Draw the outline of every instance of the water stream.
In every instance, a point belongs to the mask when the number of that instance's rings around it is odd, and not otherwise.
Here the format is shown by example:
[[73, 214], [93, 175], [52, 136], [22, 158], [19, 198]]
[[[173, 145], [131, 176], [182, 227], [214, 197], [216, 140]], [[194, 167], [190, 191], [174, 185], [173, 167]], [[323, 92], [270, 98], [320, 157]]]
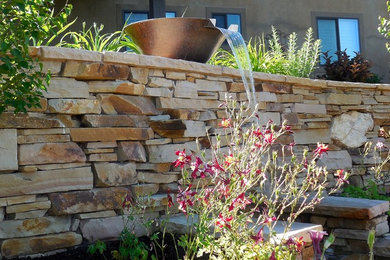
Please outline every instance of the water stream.
[[252, 71], [252, 67], [249, 56], [246, 44], [241, 34], [238, 32], [216, 27], [221, 31], [225, 37], [231, 49], [236, 60], [237, 65], [244, 84], [249, 103], [248, 105], [248, 109], [254, 109], [256, 105], [256, 97], [255, 93], [254, 80]]

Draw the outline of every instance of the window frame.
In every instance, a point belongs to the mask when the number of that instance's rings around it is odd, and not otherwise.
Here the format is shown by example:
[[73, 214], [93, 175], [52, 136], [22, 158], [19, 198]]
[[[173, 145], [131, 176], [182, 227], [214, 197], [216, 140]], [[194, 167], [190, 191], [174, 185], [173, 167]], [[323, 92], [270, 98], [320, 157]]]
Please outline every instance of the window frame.
[[[212, 19], [213, 14], [225, 15], [230, 14], [239, 15], [240, 17], [241, 29], [241, 33], [244, 39], [246, 39], [247, 34], [246, 19], [246, 9], [244, 8], [233, 8], [235, 7], [229, 8], [224, 8], [210, 7], [206, 7], [206, 18], [211, 19]], [[224, 19], [227, 19], [227, 15], [226, 18]]]
[[[328, 20], [335, 20], [336, 24], [336, 28], [337, 48], [339, 51], [341, 47], [340, 39], [339, 26], [339, 19], [356, 19], [358, 22], [359, 45], [360, 50], [360, 54], [365, 55], [365, 49], [364, 34], [362, 26], [364, 23], [363, 15], [362, 14], [344, 13], [313, 12], [311, 13], [312, 21], [312, 28], [315, 28], [314, 33], [315, 38], [319, 40], [319, 34], [318, 21], [319, 19]], [[320, 64], [320, 66], [324, 66], [324, 64]]]

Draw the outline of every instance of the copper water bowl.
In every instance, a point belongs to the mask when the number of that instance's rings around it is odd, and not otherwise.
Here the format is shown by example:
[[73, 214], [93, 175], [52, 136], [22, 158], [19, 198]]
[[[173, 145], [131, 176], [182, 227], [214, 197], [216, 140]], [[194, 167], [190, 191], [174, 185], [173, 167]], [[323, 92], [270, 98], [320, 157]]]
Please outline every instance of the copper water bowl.
[[125, 27], [125, 31], [139, 47], [144, 55], [151, 55], [177, 59], [206, 63], [214, 53], [221, 45], [225, 39], [223, 35], [213, 24], [209, 19], [195, 18], [159, 18], [157, 19], [151, 19], [133, 23]]

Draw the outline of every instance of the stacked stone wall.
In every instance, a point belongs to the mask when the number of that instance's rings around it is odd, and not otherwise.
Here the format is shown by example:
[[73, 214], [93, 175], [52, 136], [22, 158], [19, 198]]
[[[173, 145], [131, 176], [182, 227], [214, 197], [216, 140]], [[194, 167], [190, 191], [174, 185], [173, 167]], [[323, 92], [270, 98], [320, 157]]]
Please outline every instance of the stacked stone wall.
[[[238, 70], [178, 60], [140, 55], [108, 52], [103, 53], [52, 47], [31, 48], [31, 54], [39, 58], [45, 71], [50, 70], [52, 76], [48, 91], [41, 99], [42, 108], [30, 109], [27, 114], [13, 114], [11, 110], [0, 115], [0, 233], [2, 257], [9, 258], [21, 255], [30, 255], [70, 247], [99, 239], [116, 239], [123, 227], [120, 211], [123, 197], [130, 192], [140, 195], [150, 195], [157, 206], [149, 211], [150, 217], [157, 217], [167, 202], [165, 193], [169, 189], [175, 192], [180, 173], [170, 165], [176, 159], [174, 152], [179, 149], [197, 150], [196, 138], [200, 138], [200, 144], [206, 149], [209, 145], [207, 131], [211, 136], [218, 131], [218, 123], [227, 115], [219, 106], [227, 94], [241, 101], [248, 99]], [[299, 149], [308, 148], [312, 150], [318, 141], [329, 144], [330, 150], [321, 160], [331, 171], [343, 168], [352, 172], [351, 183], [362, 186], [373, 176], [370, 170], [373, 162], [370, 157], [362, 158], [358, 150], [368, 140], [377, 140], [379, 127], [390, 127], [390, 85], [339, 82], [305, 79], [286, 76], [254, 73], [261, 121], [265, 124], [269, 120], [279, 124], [285, 119], [295, 133], [281, 141], [287, 144], [294, 141]]]

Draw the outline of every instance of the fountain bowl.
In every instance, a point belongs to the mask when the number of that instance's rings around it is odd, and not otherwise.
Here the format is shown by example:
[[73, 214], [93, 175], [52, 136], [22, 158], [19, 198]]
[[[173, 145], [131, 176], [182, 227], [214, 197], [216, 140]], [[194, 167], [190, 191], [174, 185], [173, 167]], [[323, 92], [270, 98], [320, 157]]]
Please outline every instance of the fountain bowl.
[[135, 43], [139, 46], [143, 54], [199, 62], [203, 63], [207, 62], [210, 58], [221, 45], [225, 39], [222, 33], [213, 24], [209, 19], [195, 18], [159, 18], [157, 19], [151, 19], [133, 23], [125, 27], [125, 33], [130, 36]]

